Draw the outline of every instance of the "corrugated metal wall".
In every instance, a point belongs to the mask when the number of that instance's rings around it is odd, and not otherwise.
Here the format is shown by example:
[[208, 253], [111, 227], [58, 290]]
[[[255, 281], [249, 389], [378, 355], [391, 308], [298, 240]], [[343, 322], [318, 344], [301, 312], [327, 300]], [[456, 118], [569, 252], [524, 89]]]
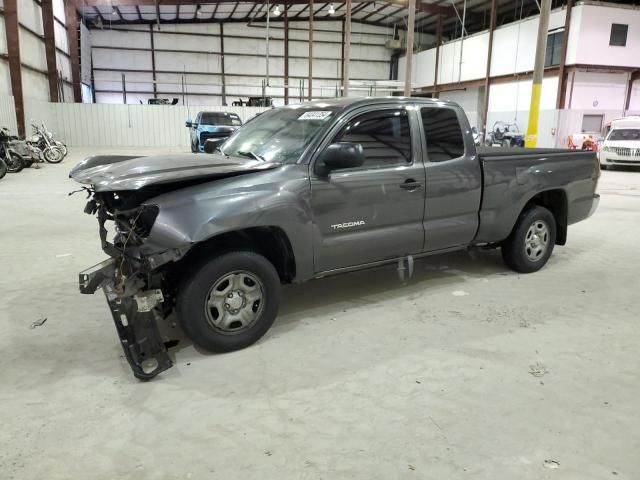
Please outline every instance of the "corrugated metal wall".
[[168, 106], [154, 105], [65, 104], [57, 104], [28, 99], [25, 102], [25, 118], [28, 123], [44, 121], [47, 126], [58, 137], [70, 146], [132, 146], [171, 147], [178, 146], [189, 148], [189, 134], [185, 124], [186, 118], [194, 118], [199, 110], [211, 110], [235, 112], [245, 121], [266, 108], [255, 107]]
[[[222, 105], [222, 92], [220, 24], [184, 24], [153, 26], [157, 98], [183, 98], [183, 80], [188, 103]], [[145, 102], [153, 96], [151, 33], [148, 25], [130, 25], [90, 30], [97, 103], [123, 103], [122, 74], [124, 74], [128, 103]], [[225, 75], [227, 103], [253, 96], [262, 96], [262, 82], [266, 80], [267, 71], [266, 50], [266, 29], [264, 24], [254, 24], [249, 27], [242, 23], [224, 23], [224, 43]], [[338, 95], [341, 85], [342, 23], [322, 21], [317, 23], [314, 30], [313, 61], [313, 98], [331, 98]], [[352, 80], [388, 80], [391, 52], [384, 44], [392, 35], [392, 29], [358, 23], [354, 23], [352, 29], [350, 76]], [[289, 41], [290, 95], [292, 102], [299, 98], [301, 92], [307, 96], [308, 54], [308, 23], [291, 21]], [[282, 23], [274, 22], [270, 27], [269, 86], [265, 88], [265, 95], [273, 97], [276, 105], [284, 105], [284, 32]], [[368, 89], [351, 88], [350, 96], [367, 95]], [[390, 90], [377, 90], [376, 95], [390, 95]]]
[[14, 102], [13, 96], [4, 95], [0, 95], [0, 127], [6, 127], [10, 130], [12, 134], [17, 135], [17, 127], [15, 111]]

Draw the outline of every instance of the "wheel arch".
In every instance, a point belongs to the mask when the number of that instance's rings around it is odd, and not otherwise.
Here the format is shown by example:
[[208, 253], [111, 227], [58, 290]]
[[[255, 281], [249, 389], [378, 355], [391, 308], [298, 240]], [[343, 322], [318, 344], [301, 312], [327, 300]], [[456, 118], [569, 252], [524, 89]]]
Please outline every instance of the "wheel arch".
[[296, 276], [296, 260], [291, 242], [283, 229], [276, 226], [258, 226], [224, 232], [208, 238], [192, 248], [180, 263], [189, 264], [209, 257], [214, 253], [243, 250], [255, 252], [263, 256], [274, 265], [282, 283], [291, 283]]
[[526, 203], [521, 213], [534, 205], [543, 207], [552, 212], [556, 222], [556, 245], [565, 245], [567, 240], [568, 212], [568, 201], [566, 192], [560, 188], [555, 189], [551, 189], [540, 192], [532, 196]]

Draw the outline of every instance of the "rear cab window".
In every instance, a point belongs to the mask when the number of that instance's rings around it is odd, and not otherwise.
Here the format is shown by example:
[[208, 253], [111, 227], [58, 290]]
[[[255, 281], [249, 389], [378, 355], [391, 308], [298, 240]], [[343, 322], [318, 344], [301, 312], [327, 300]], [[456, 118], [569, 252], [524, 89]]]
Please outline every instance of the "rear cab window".
[[464, 139], [460, 123], [456, 112], [454, 109], [446, 107], [422, 107], [420, 111], [427, 149], [427, 157], [430, 162], [442, 162], [462, 157], [465, 153]]

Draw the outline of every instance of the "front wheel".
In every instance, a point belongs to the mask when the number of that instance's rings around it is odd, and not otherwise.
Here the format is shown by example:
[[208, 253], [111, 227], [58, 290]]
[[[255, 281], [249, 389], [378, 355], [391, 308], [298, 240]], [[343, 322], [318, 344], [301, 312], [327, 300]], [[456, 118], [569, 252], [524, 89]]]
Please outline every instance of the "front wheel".
[[552, 213], [546, 208], [539, 206], [535, 206], [526, 210], [520, 215], [512, 232], [502, 246], [502, 258], [511, 269], [523, 273], [530, 273], [540, 270], [547, 262], [552, 253], [556, 238], [556, 222]]
[[56, 164], [61, 162], [64, 158], [61, 151], [56, 147], [49, 147], [44, 150], [43, 155], [45, 160], [49, 163]]
[[68, 152], [68, 148], [67, 147], [63, 142], [59, 141], [55, 141], [55, 145], [62, 153], [63, 158], [67, 156]]
[[252, 252], [241, 251], [227, 253], [213, 259], [186, 274], [177, 296], [176, 311], [182, 328], [194, 343], [209, 351], [218, 352], [228, 352], [244, 348], [251, 345], [261, 338], [272, 325], [278, 313], [281, 293], [280, 279], [274, 266], [264, 257]]
[[21, 171], [25, 166], [24, 160], [20, 155], [15, 152], [9, 152], [8, 158], [6, 160], [7, 171], [10, 173], [16, 173]]
[[1, 179], [6, 175], [7, 171], [7, 166], [5, 162], [0, 157], [0, 179]]

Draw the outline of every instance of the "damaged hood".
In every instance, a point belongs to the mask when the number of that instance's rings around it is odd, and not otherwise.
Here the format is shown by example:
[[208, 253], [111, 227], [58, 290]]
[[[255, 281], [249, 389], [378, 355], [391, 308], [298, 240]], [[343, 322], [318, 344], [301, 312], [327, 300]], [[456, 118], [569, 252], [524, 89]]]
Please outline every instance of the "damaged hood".
[[237, 157], [227, 157], [217, 154], [173, 154], [142, 157], [138, 156], [90, 156], [75, 166], [70, 172], [69, 177], [82, 184], [90, 184], [97, 192], [104, 191], [137, 190], [149, 185], [173, 183], [203, 178], [219, 178], [275, 168], [281, 164]]

